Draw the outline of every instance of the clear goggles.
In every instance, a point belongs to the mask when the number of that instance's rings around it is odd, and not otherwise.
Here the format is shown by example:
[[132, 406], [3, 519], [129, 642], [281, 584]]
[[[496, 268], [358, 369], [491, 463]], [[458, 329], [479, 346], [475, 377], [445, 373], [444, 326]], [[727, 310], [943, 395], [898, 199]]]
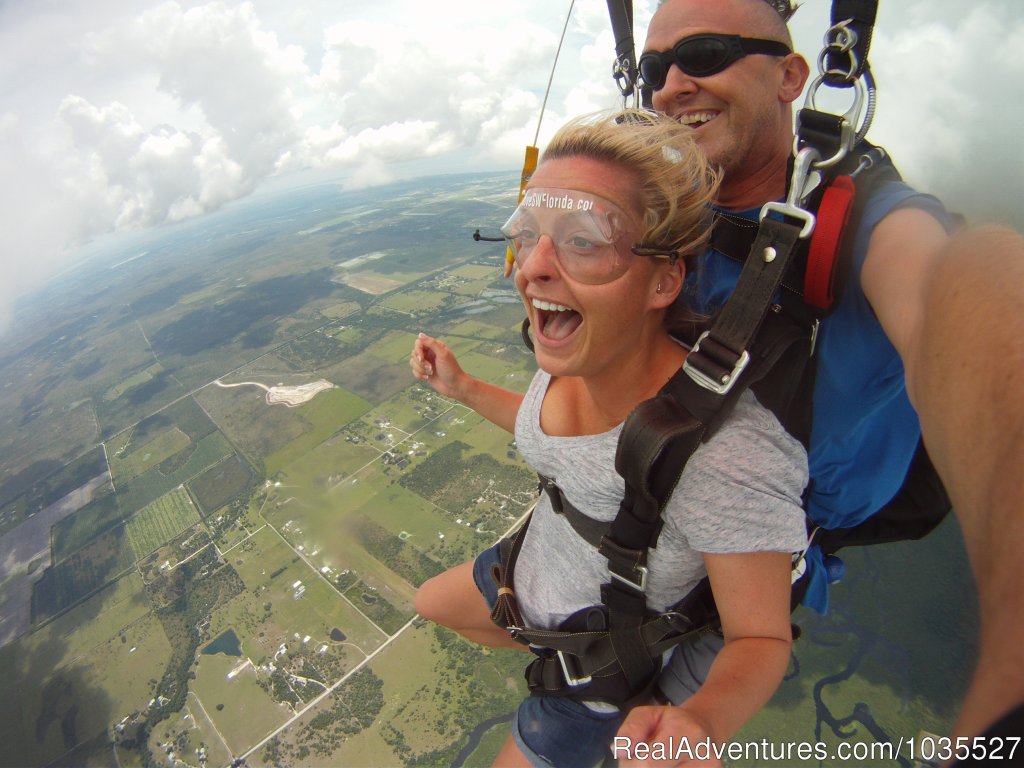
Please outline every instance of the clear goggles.
[[596, 285], [609, 282], [625, 274], [635, 255], [668, 256], [663, 250], [656, 254], [639, 247], [635, 250], [619, 243], [628, 232], [629, 217], [615, 204], [597, 195], [574, 190], [551, 188], [531, 188], [526, 190], [522, 201], [501, 229], [512, 250], [517, 266], [522, 268], [544, 234], [549, 237], [561, 269], [572, 279], [580, 283]]

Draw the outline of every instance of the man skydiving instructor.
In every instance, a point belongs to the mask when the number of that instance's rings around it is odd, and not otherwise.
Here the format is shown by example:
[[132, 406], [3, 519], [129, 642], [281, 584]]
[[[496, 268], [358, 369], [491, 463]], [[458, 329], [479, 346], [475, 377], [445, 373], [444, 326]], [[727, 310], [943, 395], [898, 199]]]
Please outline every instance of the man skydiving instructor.
[[[981, 620], [980, 661], [953, 735], [977, 734], [1016, 706], [1018, 735], [1024, 687], [1024, 583], [1013, 552], [1024, 543], [1024, 397], [1024, 245], [1016, 233], [996, 228], [968, 230], [949, 237], [942, 204], [896, 180], [876, 186], [855, 231], [849, 275], [834, 312], [821, 323], [809, 458], [812, 482], [806, 506], [813, 521], [846, 528], [883, 507], [902, 485], [921, 434], [960, 519], [979, 588]], [[786, 21], [794, 10], [788, 0], [665, 0], [652, 18], [639, 66], [642, 79], [653, 89], [653, 107], [693, 127], [699, 146], [724, 173], [716, 208], [757, 222], [763, 204], [785, 199], [794, 137], [792, 103], [800, 96], [810, 72], [806, 60], [793, 50]], [[634, 708], [618, 734], [635, 742], [679, 740], [726, 742], [732, 735], [716, 733], [688, 712], [686, 700], [702, 681], [688, 670], [707, 666], [716, 649], [713, 637], [701, 647], [678, 650], [662, 677], [660, 688], [675, 705]], [[687, 291], [709, 315], [722, 306], [736, 285], [741, 265], [709, 249]], [[822, 573], [809, 589], [808, 602], [821, 609], [828, 603]]]

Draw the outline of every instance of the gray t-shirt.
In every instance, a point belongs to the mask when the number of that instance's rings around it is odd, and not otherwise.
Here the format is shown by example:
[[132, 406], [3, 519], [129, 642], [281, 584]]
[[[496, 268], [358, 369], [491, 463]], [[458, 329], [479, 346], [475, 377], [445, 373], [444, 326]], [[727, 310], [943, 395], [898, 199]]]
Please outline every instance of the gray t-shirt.
[[[787, 433], [772, 414], [747, 391], [713, 439], [701, 445], [690, 458], [663, 515], [665, 522], [656, 548], [649, 550], [647, 603], [650, 608], [661, 611], [684, 597], [706, 573], [701, 553], [798, 552], [806, 545], [806, 527], [800, 498], [808, 479], [806, 454], [801, 444]], [[601, 603], [599, 586], [609, 580], [607, 560], [575, 532], [565, 518], [552, 511], [547, 494], [540, 495], [516, 565], [515, 588], [525, 622], [532, 627], [553, 629], [576, 610]], [[532, 468], [555, 481], [576, 508], [599, 521], [612, 521], [624, 492], [624, 482], [613, 466], [621, 425], [599, 435], [557, 437], [544, 434], [540, 426], [540, 408], [551, 377], [541, 369], [535, 376], [518, 413], [514, 432], [520, 453]]]

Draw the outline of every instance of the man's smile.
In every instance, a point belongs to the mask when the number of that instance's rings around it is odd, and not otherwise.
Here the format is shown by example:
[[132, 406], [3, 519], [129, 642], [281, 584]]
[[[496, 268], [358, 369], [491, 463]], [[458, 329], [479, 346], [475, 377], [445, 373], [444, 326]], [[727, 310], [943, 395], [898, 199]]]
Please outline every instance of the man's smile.
[[699, 128], [712, 120], [718, 116], [718, 111], [700, 111], [681, 114], [676, 117], [679, 122], [685, 125], [695, 128]]

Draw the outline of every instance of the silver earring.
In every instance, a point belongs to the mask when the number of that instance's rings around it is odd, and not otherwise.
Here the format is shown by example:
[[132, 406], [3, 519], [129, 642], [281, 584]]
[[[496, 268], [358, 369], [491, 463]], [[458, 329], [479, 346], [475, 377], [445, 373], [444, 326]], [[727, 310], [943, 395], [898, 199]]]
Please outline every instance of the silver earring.
[[660, 282], [657, 284], [656, 291], [657, 295], [662, 293], [662, 286]]

